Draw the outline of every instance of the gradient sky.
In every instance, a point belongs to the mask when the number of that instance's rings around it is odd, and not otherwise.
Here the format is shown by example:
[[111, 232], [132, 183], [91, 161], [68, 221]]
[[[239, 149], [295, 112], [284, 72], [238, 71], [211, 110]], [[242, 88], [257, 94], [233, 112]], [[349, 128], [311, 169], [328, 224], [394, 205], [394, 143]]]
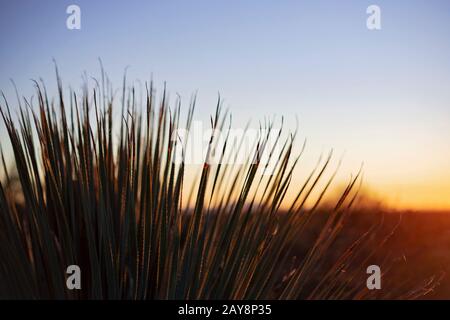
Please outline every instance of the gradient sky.
[[[340, 172], [342, 178], [346, 178], [364, 162], [366, 186], [389, 204], [400, 208], [427, 209], [450, 209], [450, 1], [440, 1], [316, 1], [180, 1], [24, 1], [1, 1], [0, 16], [0, 87], [11, 100], [15, 97], [9, 79], [13, 77], [22, 95], [29, 96], [34, 92], [30, 78], [43, 78], [54, 88], [53, 57], [57, 60], [64, 83], [76, 87], [82, 84], [81, 75], [85, 70], [91, 75], [99, 75], [99, 56], [113, 82], [119, 87], [124, 68], [129, 65], [129, 79], [149, 80], [152, 74], [159, 88], [165, 80], [172, 95], [179, 93], [187, 103], [191, 93], [198, 89], [199, 102], [197, 112], [201, 120], [213, 111], [218, 91], [223, 96], [235, 119], [235, 126], [242, 126], [250, 117], [256, 121], [275, 114], [286, 117], [288, 127], [293, 128], [295, 115], [299, 117], [301, 138], [308, 137], [305, 167], [315, 162], [320, 153], [334, 147], [337, 157], [345, 151], [344, 164]], [[382, 30], [370, 32], [366, 27], [366, 7], [375, 3], [381, 8]], [[81, 8], [81, 30], [67, 30], [66, 25], [66, 6], [77, 3]], [[1, 124], [0, 134], [5, 134]]]

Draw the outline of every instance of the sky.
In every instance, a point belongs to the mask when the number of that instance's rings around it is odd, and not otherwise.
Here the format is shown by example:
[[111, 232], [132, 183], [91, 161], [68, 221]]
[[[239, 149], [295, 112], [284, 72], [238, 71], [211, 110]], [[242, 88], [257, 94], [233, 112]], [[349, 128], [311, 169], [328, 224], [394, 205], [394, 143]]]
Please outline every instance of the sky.
[[[129, 66], [127, 78], [147, 81], [152, 78], [160, 89], [166, 80], [170, 95], [180, 94], [186, 106], [192, 93], [198, 91], [197, 118], [206, 121], [215, 108], [218, 91], [233, 115], [235, 127], [243, 127], [247, 120], [261, 121], [266, 116], [285, 116], [287, 129], [294, 129], [296, 116], [299, 120], [300, 140], [307, 138], [307, 148], [296, 178], [300, 181], [322, 152], [334, 149], [337, 160], [344, 153], [343, 163], [338, 178], [344, 181], [364, 163], [365, 187], [389, 205], [402, 209], [450, 209], [450, 1], [382, 1], [378, 0], [308, 1], [208, 1], [204, 0], [192, 1], [94, 1], [2, 0], [0, 12], [0, 88], [11, 101], [15, 97], [10, 78], [14, 80], [23, 96], [33, 95], [32, 79], [42, 78], [54, 89], [54, 69], [52, 59], [56, 59], [65, 86], [82, 86], [82, 72], [99, 76], [99, 56], [114, 85], [120, 86], [125, 67]], [[69, 30], [66, 26], [66, 8], [74, 3], [81, 8], [81, 30]], [[381, 30], [369, 30], [366, 25], [368, 6], [375, 4], [381, 8]], [[5, 135], [4, 126], [0, 124], [0, 134]]]

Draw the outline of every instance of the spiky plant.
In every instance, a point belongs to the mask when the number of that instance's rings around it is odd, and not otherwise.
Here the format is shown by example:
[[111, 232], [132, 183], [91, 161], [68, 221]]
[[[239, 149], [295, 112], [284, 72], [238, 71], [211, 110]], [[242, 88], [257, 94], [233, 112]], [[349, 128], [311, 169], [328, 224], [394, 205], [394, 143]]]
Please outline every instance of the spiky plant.
[[[18, 101], [16, 119], [5, 97], [1, 111], [12, 151], [6, 156], [2, 153], [3, 171], [0, 191], [0, 298], [66, 299], [173, 299], [360, 298], [366, 296], [365, 279], [356, 272], [361, 264], [354, 259], [364, 237], [340, 255], [337, 260], [317, 277], [312, 277], [324, 262], [355, 197], [354, 187], [361, 174], [356, 175], [344, 190], [335, 207], [327, 211], [326, 219], [308, 252], [292, 263], [295, 244], [302, 240], [325, 192], [331, 184], [333, 174], [311, 207], [305, 205], [330, 164], [331, 154], [319, 164], [302, 185], [290, 186], [300, 155], [293, 155], [294, 134], [282, 139], [281, 130], [276, 141], [281, 151], [267, 145], [268, 135], [261, 135], [255, 143], [253, 156], [244, 164], [236, 166], [209, 163], [209, 157], [214, 151], [225, 157], [226, 142], [222, 150], [217, 150], [217, 136], [211, 135], [206, 158], [200, 170], [198, 183], [192, 185], [191, 201], [184, 201], [186, 185], [185, 178], [186, 164], [183, 157], [176, 162], [174, 150], [183, 142], [171, 138], [180, 126], [180, 103], [171, 113], [165, 89], [157, 106], [153, 85], [147, 86], [144, 106], [138, 105], [134, 88], [126, 89], [125, 78], [122, 92], [120, 121], [114, 121], [113, 108], [116, 104], [109, 81], [102, 71], [102, 80], [90, 91], [86, 84], [81, 98], [71, 90], [69, 99], [63, 96], [61, 80], [57, 74], [58, 96], [55, 102], [49, 100], [43, 82], [35, 82], [37, 106], [25, 99]], [[82, 290], [69, 290], [66, 286], [66, 267], [77, 264], [82, 270]], [[228, 118], [227, 112], [222, 112], [220, 101], [211, 122], [212, 129], [223, 129]], [[276, 165], [270, 169], [261, 167], [260, 158], [266, 152]], [[189, 128], [193, 118], [195, 98], [189, 108], [185, 127]], [[287, 206], [285, 196], [289, 187], [298, 194]], [[261, 170], [273, 170], [268, 174], [260, 175]], [[282, 202], [288, 210], [280, 210]]]

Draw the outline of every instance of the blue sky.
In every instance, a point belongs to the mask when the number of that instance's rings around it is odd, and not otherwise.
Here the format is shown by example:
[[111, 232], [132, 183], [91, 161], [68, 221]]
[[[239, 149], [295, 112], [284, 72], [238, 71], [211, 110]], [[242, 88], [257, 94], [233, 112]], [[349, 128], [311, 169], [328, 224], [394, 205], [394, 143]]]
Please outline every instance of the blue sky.
[[[289, 126], [293, 127], [295, 115], [299, 117], [302, 136], [309, 139], [309, 157], [314, 160], [322, 150], [334, 147], [338, 154], [347, 151], [342, 175], [356, 170], [363, 160], [368, 183], [375, 190], [388, 190], [402, 206], [430, 207], [440, 198], [449, 195], [441, 206], [450, 207], [450, 175], [450, 1], [266, 1], [30, 1], [19, 0], [0, 4], [0, 88], [12, 99], [14, 95], [8, 78], [13, 78], [22, 94], [28, 96], [33, 93], [31, 78], [43, 78], [54, 89], [53, 57], [57, 60], [64, 83], [76, 88], [82, 84], [81, 75], [84, 70], [94, 77], [99, 75], [98, 56], [102, 61], [114, 84], [119, 87], [124, 68], [129, 65], [129, 78], [145, 81], [152, 76], [159, 88], [166, 80], [170, 93], [179, 93], [187, 103], [191, 93], [198, 89], [199, 101], [197, 113], [202, 120], [212, 112], [219, 91], [234, 115], [235, 125], [242, 125], [250, 118], [260, 120], [263, 116], [284, 115]], [[382, 30], [370, 31], [366, 28], [366, 7], [376, 3], [381, 9]], [[81, 30], [67, 30], [66, 25], [66, 6], [77, 3], [81, 9]], [[436, 195], [437, 184], [441, 193]]]

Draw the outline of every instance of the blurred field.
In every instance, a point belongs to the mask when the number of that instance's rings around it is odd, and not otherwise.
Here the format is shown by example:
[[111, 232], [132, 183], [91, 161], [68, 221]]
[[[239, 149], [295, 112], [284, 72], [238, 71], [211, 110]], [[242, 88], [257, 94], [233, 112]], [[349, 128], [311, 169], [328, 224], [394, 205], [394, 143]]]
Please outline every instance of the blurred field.
[[[421, 285], [425, 288], [426, 294], [420, 299], [450, 299], [450, 212], [416, 212], [406, 211], [402, 212], [376, 209], [371, 210], [365, 209], [354, 212], [344, 225], [342, 231], [333, 246], [334, 258], [332, 253], [328, 255], [323, 268], [333, 267], [332, 262], [347, 248], [365, 232], [372, 228], [371, 232], [367, 236], [369, 242], [360, 254], [361, 259], [370, 256], [366, 263], [361, 263], [362, 259], [354, 263], [354, 272], [361, 273], [355, 281], [363, 281], [369, 276], [365, 274], [364, 265], [377, 264], [382, 268], [382, 288], [380, 292], [380, 298], [389, 298], [389, 293], [385, 292], [392, 290], [392, 298], [395, 298], [395, 291], [405, 283], [413, 283]], [[301, 257], [317, 234], [325, 214], [321, 213], [316, 216], [314, 226], [308, 230], [309, 237], [307, 242], [304, 238], [296, 244], [296, 251]], [[437, 285], [426, 289], [430, 280], [434, 280]], [[322, 269], [317, 273], [322, 274]]]

